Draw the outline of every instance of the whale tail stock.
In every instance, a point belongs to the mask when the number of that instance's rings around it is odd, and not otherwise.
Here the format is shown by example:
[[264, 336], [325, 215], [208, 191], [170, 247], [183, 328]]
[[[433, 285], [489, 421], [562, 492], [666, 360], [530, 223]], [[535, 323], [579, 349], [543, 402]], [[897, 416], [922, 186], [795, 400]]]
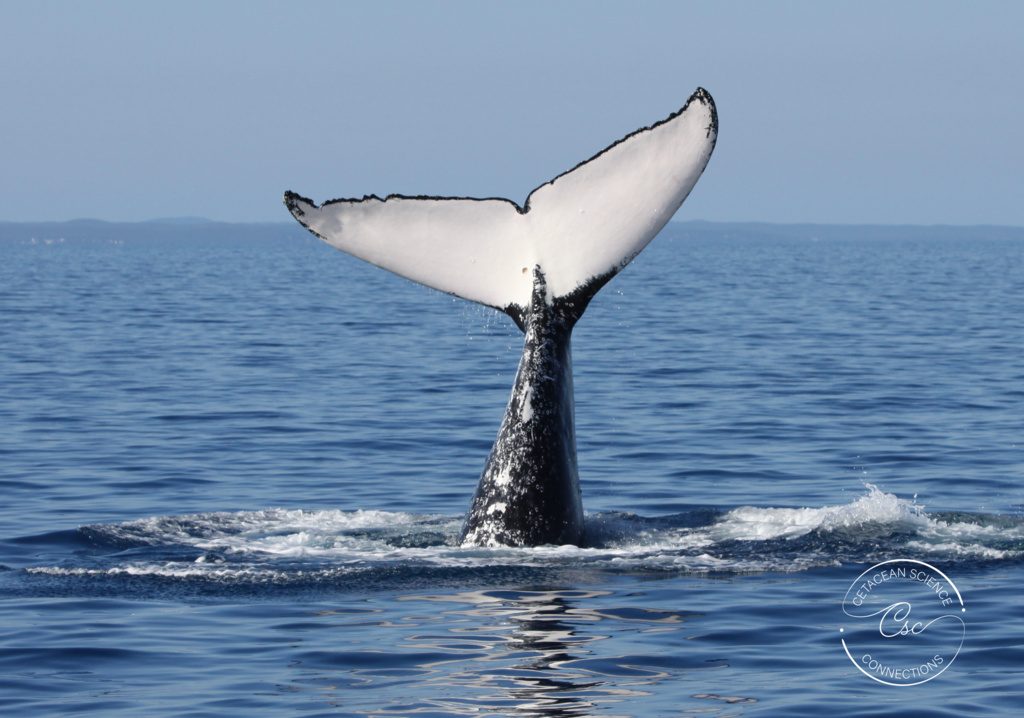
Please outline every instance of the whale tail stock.
[[512, 398], [462, 532], [464, 544], [533, 545], [582, 542], [582, 507], [579, 496], [573, 418], [570, 339], [572, 329], [597, 291], [632, 260], [670, 220], [702, 174], [717, 139], [717, 113], [711, 96], [700, 87], [681, 109], [661, 121], [631, 133], [579, 165], [534, 189], [521, 206], [509, 199], [388, 195], [329, 200], [321, 205], [290, 191], [284, 195], [285, 206], [302, 225], [332, 246], [416, 282], [500, 310], [511, 316], [526, 337]]

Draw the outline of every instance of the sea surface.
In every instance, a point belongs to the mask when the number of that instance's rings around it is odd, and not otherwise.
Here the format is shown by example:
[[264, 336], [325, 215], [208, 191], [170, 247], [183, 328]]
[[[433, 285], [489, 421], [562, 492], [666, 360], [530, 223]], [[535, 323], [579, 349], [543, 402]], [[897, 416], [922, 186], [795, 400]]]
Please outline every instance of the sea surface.
[[[291, 225], [234, 226], [197, 223], [0, 225], [0, 715], [7, 716], [786, 716], [1017, 716], [1024, 697], [1024, 232], [989, 228], [807, 227], [672, 223], [638, 260], [599, 294], [574, 334], [578, 445], [587, 527], [587, 545], [517, 549], [459, 548], [457, 534], [508, 399], [522, 341], [510, 319], [411, 283], [338, 253]], [[963, 644], [937, 675], [915, 686], [885, 686], [843, 641], [857, 631], [843, 601], [861, 574], [895, 558], [924, 562], [956, 585]]]

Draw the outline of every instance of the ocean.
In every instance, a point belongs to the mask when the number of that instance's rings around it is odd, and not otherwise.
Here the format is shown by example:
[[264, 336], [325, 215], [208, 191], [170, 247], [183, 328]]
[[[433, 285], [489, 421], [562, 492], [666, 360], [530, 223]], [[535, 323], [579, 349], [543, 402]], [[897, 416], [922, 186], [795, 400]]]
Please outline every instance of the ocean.
[[[585, 547], [459, 548], [458, 532], [509, 396], [522, 340], [509, 318], [402, 280], [336, 252], [291, 224], [227, 225], [198, 222], [0, 224], [0, 714], [6, 716], [863, 716], [1016, 716], [1024, 700], [1024, 230], [987, 227], [851, 227], [671, 223], [637, 260], [599, 294], [573, 334], [577, 428], [587, 539]], [[905, 634], [884, 635], [886, 619]]]

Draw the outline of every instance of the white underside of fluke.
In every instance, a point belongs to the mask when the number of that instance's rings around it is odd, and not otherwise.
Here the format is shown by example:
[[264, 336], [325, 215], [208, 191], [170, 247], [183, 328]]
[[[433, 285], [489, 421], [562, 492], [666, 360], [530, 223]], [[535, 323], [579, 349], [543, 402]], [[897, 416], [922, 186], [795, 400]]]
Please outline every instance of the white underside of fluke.
[[495, 308], [530, 305], [534, 266], [542, 268], [552, 297], [563, 297], [594, 278], [619, 271], [651, 241], [678, 209], [704, 170], [715, 144], [717, 130], [714, 104], [707, 92], [700, 88], [680, 111], [661, 122], [631, 134], [570, 171], [533, 190], [522, 207], [506, 199], [443, 198], [391, 196], [332, 200], [320, 206], [289, 192], [285, 201], [297, 220], [334, 247], [414, 281]]

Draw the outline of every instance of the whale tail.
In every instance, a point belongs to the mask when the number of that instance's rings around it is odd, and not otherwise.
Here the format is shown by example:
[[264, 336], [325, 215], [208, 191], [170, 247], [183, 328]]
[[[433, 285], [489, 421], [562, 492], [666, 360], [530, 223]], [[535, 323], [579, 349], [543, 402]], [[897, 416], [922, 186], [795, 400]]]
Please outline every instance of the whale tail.
[[388, 195], [332, 200], [319, 205], [293, 192], [287, 192], [283, 201], [296, 219], [324, 241], [341, 250], [414, 281], [507, 312], [524, 331], [537, 267], [545, 276], [549, 297], [582, 313], [592, 296], [651, 241], [678, 209], [704, 170], [716, 142], [717, 116], [712, 97], [700, 87], [681, 109], [659, 122], [631, 133], [577, 166], [534, 189], [521, 206], [509, 199]]
[[522, 206], [509, 200], [389, 195], [333, 200], [320, 205], [289, 191], [284, 202], [298, 221], [332, 246], [411, 280], [507, 312], [524, 333], [524, 345], [510, 401], [463, 527], [462, 544], [527, 546], [583, 542], [583, 514], [577, 469], [570, 343], [573, 328], [596, 292], [635, 257], [673, 216], [700, 176], [714, 148], [717, 134], [717, 114], [710, 94], [699, 88], [681, 109], [660, 122], [630, 134], [584, 162], [532, 191]]

